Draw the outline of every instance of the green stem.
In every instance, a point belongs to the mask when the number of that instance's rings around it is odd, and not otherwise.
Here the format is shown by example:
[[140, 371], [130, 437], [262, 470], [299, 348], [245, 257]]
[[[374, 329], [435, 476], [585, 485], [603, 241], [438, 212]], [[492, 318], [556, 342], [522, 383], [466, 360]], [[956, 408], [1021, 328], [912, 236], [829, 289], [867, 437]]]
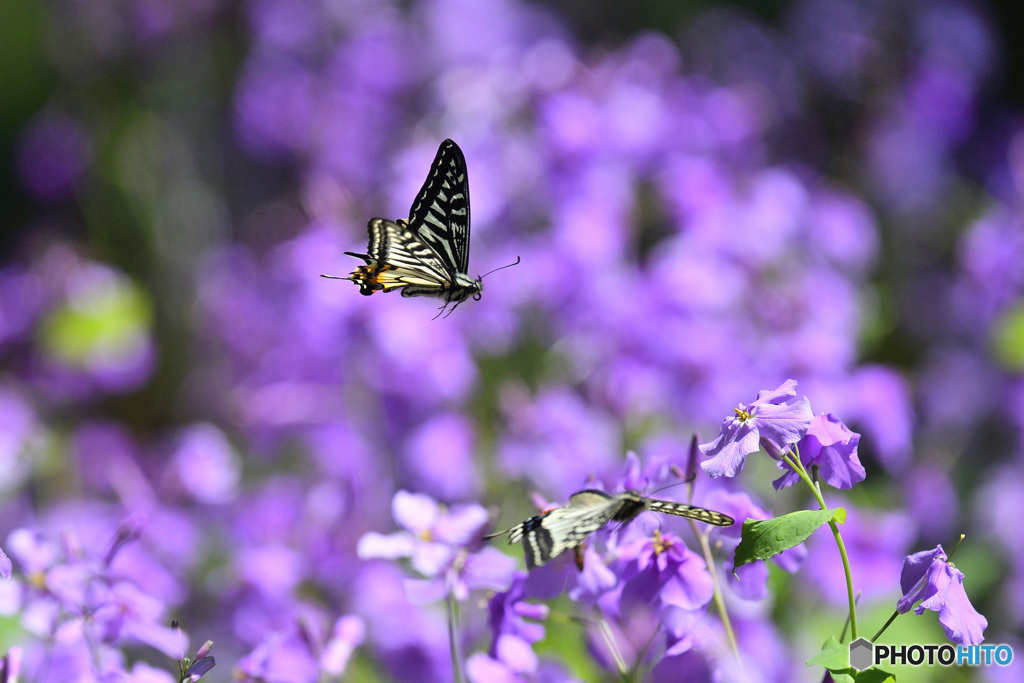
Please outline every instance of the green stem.
[[951, 551], [946, 555], [946, 562], [952, 566], [952, 557], [959, 547], [965, 538], [965, 534], [961, 533], [955, 545]]
[[893, 612], [893, 613], [878, 631], [874, 635], [871, 639], [872, 643], [876, 642], [882, 634], [888, 627], [899, 615], [898, 609]]
[[715, 606], [727, 635], [728, 641], [735, 656], [739, 661], [738, 645], [728, 612], [723, 597], [713, 556], [707, 536], [701, 533], [695, 520], [689, 519], [689, 523], [701, 547], [702, 553], [713, 581], [714, 588], [713, 599]]
[[458, 640], [458, 630], [457, 626], [458, 618], [458, 605], [449, 592], [449, 594], [446, 598], [447, 606], [447, 615], [450, 646], [450, 654], [452, 662], [453, 672], [453, 678], [456, 683], [462, 683], [464, 679], [462, 674], [460, 646]]
[[618, 671], [624, 680], [628, 680], [629, 674], [629, 668], [624, 659], [619, 651], [610, 627], [602, 614], [598, 611], [597, 625], [608, 646], [609, 652], [615, 662]]
[[[856, 640], [858, 636], [855, 597], [851, 570], [847, 551], [836, 521], [829, 521], [829, 525], [835, 539], [841, 558], [844, 570], [848, 593], [849, 613], [851, 640]], [[793, 470], [797, 473], [810, 489], [814, 495], [822, 510], [828, 509], [819, 489], [811, 480], [797, 458], [791, 457], [792, 450], [782, 456]]]

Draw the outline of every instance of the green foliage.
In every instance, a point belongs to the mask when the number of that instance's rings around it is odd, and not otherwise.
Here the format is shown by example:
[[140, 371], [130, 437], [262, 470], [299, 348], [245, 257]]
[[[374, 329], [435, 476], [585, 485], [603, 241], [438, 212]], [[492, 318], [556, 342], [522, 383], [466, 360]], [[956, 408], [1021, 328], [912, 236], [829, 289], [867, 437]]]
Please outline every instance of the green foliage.
[[748, 520], [743, 524], [741, 541], [736, 549], [734, 557], [734, 568], [750, 562], [767, 559], [801, 543], [820, 526], [831, 521], [841, 523], [845, 521], [846, 512], [844, 508], [821, 510], [803, 510], [767, 520]]
[[153, 315], [152, 305], [145, 292], [126, 279], [113, 280], [92, 284], [86, 292], [78, 294], [74, 300], [54, 310], [46, 319], [42, 327], [42, 339], [49, 353], [59, 361], [75, 367], [87, 367], [109, 356], [133, 352], [151, 327]]
[[830, 636], [826, 641], [819, 653], [805, 663], [809, 666], [821, 666], [832, 671], [842, 670], [850, 668], [849, 659], [849, 647], [839, 642], [834, 636]]
[[805, 663], [809, 666], [822, 666], [830, 671], [834, 683], [883, 683], [890, 680], [895, 680], [895, 675], [874, 667], [859, 672], [849, 665], [849, 645], [841, 643], [833, 636], [829, 636], [819, 653]]
[[998, 362], [1007, 369], [1018, 372], [1024, 370], [1024, 302], [1011, 309], [997, 322], [993, 332], [993, 340], [994, 353]]

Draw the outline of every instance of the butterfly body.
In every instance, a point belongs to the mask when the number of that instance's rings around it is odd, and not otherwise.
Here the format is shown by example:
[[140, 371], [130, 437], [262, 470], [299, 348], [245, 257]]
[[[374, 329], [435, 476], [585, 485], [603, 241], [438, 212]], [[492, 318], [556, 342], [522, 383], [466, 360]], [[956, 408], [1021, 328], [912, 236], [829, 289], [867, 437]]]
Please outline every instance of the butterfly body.
[[404, 297], [427, 296], [442, 298], [445, 307], [451, 303], [454, 307], [470, 298], [479, 299], [482, 291], [482, 278], [473, 279], [467, 275], [470, 231], [470, 209], [467, 171], [464, 156], [457, 144], [446, 139], [439, 147], [427, 178], [412, 205], [408, 220], [371, 219], [368, 223], [369, 241], [366, 253], [344, 252], [365, 262], [345, 278], [356, 283], [364, 295], [401, 289]]
[[523, 542], [524, 553], [528, 567], [542, 566], [565, 551], [578, 547], [586, 538], [610, 522], [628, 523], [646, 510], [690, 518], [718, 526], [727, 526], [735, 523], [732, 518], [721, 513], [677, 502], [648, 498], [634, 491], [626, 491], [614, 496], [596, 489], [588, 489], [573, 493], [565, 506], [546, 511], [504, 531], [485, 536], [491, 538], [507, 534], [509, 543]]

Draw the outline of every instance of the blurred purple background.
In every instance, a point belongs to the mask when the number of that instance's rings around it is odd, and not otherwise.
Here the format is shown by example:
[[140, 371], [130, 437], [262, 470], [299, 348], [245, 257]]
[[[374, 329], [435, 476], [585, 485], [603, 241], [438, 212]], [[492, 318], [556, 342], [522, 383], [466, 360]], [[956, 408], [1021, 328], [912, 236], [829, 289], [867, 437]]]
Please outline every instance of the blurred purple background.
[[[794, 377], [817, 412], [833, 412], [859, 433], [867, 480], [849, 493], [851, 552], [870, 635], [894, 608], [902, 556], [968, 534], [955, 559], [992, 642], [1021, 643], [1024, 614], [1024, 541], [1017, 508], [1024, 485], [1024, 68], [1012, 8], [971, 2], [814, 0], [761, 4], [617, 2], [224, 0], [57, 0], [46, 5], [14, 0], [0, 18], [5, 67], [0, 84], [0, 203], [0, 542], [21, 578], [76, 558], [104, 559], [114, 538], [131, 538], [102, 571], [122, 610], [102, 657], [70, 636], [74, 600], [0, 587], [3, 646], [24, 645], [28, 680], [106, 680], [100, 673], [127, 670], [140, 681], [174, 670], [175, 638], [161, 630], [177, 617], [196, 646], [213, 638], [221, 681], [234, 666], [252, 680], [305, 681], [346, 666], [351, 680], [445, 680], [452, 677], [443, 605], [409, 605], [398, 568], [355, 556], [362, 534], [395, 530], [391, 498], [402, 488], [449, 504], [479, 502], [504, 525], [533, 514], [532, 492], [552, 501], [622, 470], [626, 452], [684, 457], [693, 430], [708, 438], [736, 404]], [[391, 294], [361, 297], [354, 286], [317, 276], [345, 274], [358, 263], [341, 252], [365, 250], [367, 218], [404, 218], [440, 140], [456, 139], [467, 159], [472, 199], [471, 277], [521, 258], [522, 264], [487, 277], [482, 299], [434, 321], [436, 302]], [[763, 681], [821, 676], [802, 665], [845, 618], [834, 549], [820, 538], [797, 575], [775, 573], [774, 600], [730, 597], [751, 652], [763, 650]], [[603, 675], [581, 639], [553, 634], [539, 656], [582, 680]], [[807, 503], [769, 487], [777, 472], [767, 464], [738, 483], [766, 509], [780, 514]], [[462, 607], [467, 653], [488, 648], [484, 610], [473, 600]], [[935, 620], [909, 616], [899, 638], [942, 641]], [[1005, 671], [977, 670], [976, 680], [994, 680]], [[691, 680], [710, 674], [690, 662]], [[537, 680], [559, 680], [542, 666]]]

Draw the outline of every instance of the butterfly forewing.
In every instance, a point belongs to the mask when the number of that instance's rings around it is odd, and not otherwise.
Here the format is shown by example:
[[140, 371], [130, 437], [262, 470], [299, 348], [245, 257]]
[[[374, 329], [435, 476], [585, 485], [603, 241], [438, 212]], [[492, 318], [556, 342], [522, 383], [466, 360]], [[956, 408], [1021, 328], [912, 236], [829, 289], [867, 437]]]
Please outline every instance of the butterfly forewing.
[[630, 490], [614, 497], [600, 490], [588, 489], [573, 494], [566, 506], [547, 511], [507, 530], [486, 536], [490, 539], [507, 533], [510, 543], [523, 542], [527, 567], [542, 566], [565, 551], [578, 547], [586, 538], [613, 520], [626, 524], [646, 510], [691, 518], [714, 525], [727, 526], [735, 523], [732, 518], [721, 513], [686, 504], [643, 497]]
[[468, 178], [465, 159], [461, 149], [452, 140], [447, 139], [440, 145], [428, 175], [410, 210], [409, 225], [423, 242], [436, 252], [450, 272], [466, 274], [468, 268], [468, 258], [470, 231], [470, 212]]

